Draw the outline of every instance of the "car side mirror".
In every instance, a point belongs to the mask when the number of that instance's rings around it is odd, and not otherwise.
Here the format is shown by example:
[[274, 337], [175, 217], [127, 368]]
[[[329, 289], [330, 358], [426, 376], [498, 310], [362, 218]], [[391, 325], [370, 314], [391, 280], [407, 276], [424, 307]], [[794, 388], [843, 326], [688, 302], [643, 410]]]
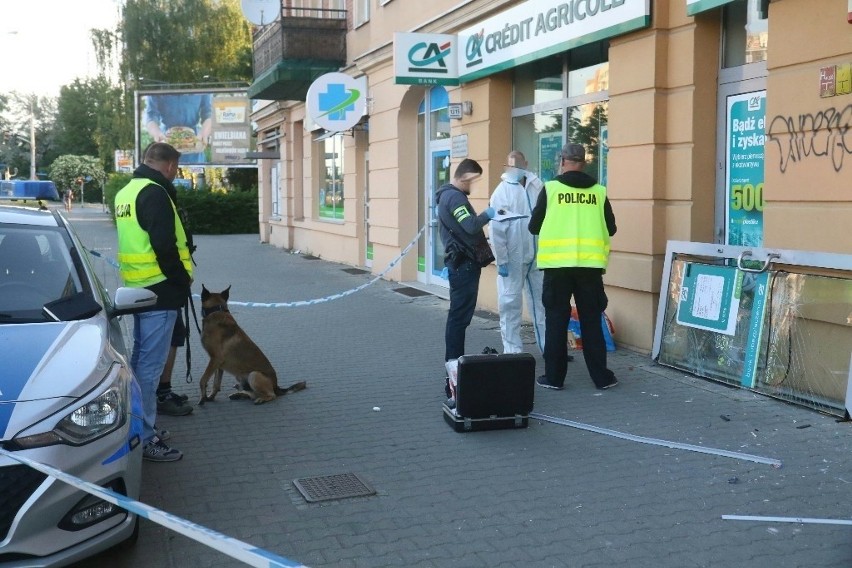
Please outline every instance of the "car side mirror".
[[148, 310], [156, 305], [157, 299], [157, 295], [153, 292], [144, 288], [119, 287], [115, 292], [114, 297], [112, 315], [130, 314]]

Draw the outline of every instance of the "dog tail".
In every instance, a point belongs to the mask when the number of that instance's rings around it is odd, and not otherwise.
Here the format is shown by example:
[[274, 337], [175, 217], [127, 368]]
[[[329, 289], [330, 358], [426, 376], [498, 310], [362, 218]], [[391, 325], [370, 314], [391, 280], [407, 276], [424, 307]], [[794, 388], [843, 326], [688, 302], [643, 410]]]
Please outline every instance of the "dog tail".
[[306, 389], [307, 387], [306, 381], [300, 381], [284, 389], [276, 386], [275, 389], [275, 394], [280, 397], [289, 393], [294, 393]]

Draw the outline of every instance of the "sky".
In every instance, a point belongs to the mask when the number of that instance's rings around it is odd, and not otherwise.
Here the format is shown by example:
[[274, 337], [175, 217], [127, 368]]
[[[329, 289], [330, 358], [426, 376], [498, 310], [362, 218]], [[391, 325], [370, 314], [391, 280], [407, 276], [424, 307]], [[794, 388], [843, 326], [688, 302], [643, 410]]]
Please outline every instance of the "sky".
[[97, 67], [89, 31], [93, 28], [115, 29], [118, 16], [119, 0], [0, 0], [0, 51], [3, 55], [0, 70], [3, 92], [16, 91], [23, 94], [58, 97], [61, 86], [72, 83], [75, 78], [84, 78], [96, 75]]

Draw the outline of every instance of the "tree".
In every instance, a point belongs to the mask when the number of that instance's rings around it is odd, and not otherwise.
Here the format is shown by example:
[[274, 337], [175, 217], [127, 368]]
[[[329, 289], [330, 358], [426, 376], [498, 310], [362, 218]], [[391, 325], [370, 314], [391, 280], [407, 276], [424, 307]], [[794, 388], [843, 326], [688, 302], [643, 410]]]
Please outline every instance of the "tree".
[[73, 189], [80, 185], [80, 181], [90, 177], [90, 182], [94, 182], [98, 187], [102, 187], [108, 177], [98, 158], [91, 156], [69, 155], [63, 155], [54, 160], [50, 168], [50, 177], [61, 191], [69, 188]]
[[55, 158], [54, 129], [55, 100], [49, 97], [41, 97], [13, 92], [0, 101], [0, 126], [3, 132], [3, 137], [0, 141], [0, 163], [5, 164], [4, 169], [8, 168], [12, 172], [18, 171], [18, 177], [28, 178], [30, 173], [31, 155], [31, 128], [35, 128], [36, 156], [36, 164], [40, 168], [51, 162]]
[[133, 139], [132, 120], [121, 119], [127, 113], [122, 90], [110, 84], [103, 75], [93, 79], [82, 80], [77, 79], [70, 85], [62, 86], [58, 100], [57, 129], [57, 148], [60, 154], [73, 154], [96, 155], [105, 169], [112, 170], [114, 162], [114, 149], [131, 148]]
[[252, 42], [250, 25], [242, 15], [238, 0], [127, 0], [124, 9], [121, 30], [124, 48], [120, 69], [125, 80], [136, 82], [143, 78], [154, 82], [189, 84], [201, 82], [205, 76], [224, 81], [248, 80], [252, 78], [251, 58]]

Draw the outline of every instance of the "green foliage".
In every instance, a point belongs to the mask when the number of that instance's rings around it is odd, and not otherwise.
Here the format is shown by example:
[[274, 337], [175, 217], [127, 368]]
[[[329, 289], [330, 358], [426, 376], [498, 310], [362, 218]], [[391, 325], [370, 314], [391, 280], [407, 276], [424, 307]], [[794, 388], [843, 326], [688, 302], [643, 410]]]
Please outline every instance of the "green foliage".
[[258, 209], [258, 192], [192, 192], [180, 191], [178, 195], [179, 206], [187, 211], [190, 229], [193, 234], [250, 234], [259, 232]]
[[258, 172], [257, 168], [231, 168], [227, 170], [227, 177], [230, 188], [237, 191], [257, 191], [259, 186], [258, 181]]
[[[0, 99], [0, 128], [4, 134], [0, 141], [0, 163], [6, 164], [13, 176], [23, 179], [29, 179], [31, 159], [31, 128], [34, 127], [35, 132], [37, 169], [41, 170], [56, 157], [54, 140], [55, 100], [47, 97], [39, 97], [35, 95], [24, 95], [14, 92]], [[6, 172], [0, 170], [0, 175]]]
[[70, 85], [62, 86], [57, 106], [57, 127], [56, 144], [59, 154], [83, 154], [97, 156], [105, 170], [114, 168], [114, 149], [132, 148], [133, 138], [131, 112], [120, 89], [112, 85], [103, 77], [82, 81], [78, 78]]
[[[178, 206], [186, 211], [189, 221], [189, 229], [192, 234], [250, 234], [259, 232], [258, 209], [258, 192], [231, 192], [187, 191], [178, 189]], [[133, 177], [129, 174], [111, 174], [104, 187], [106, 203], [112, 215], [114, 214], [114, 204], [115, 196]]]
[[[90, 192], [94, 189], [99, 189], [108, 178], [98, 159], [92, 156], [63, 155], [57, 158], [50, 167], [49, 175], [61, 192], [69, 188], [79, 191], [81, 186], [77, 179], [92, 178], [86, 182]], [[93, 201], [87, 196], [86, 201]], [[100, 198], [100, 193], [96, 194]]]
[[113, 218], [114, 218], [114, 203], [116, 194], [132, 179], [132, 175], [123, 173], [114, 173], [109, 175], [108, 179], [104, 185], [104, 200]]
[[252, 79], [251, 58], [252, 43], [250, 25], [241, 14], [239, 0], [126, 0], [121, 31], [125, 48], [121, 64], [122, 76], [138, 78], [164, 83], [194, 83], [203, 81], [204, 75], [219, 81], [248, 80]]

